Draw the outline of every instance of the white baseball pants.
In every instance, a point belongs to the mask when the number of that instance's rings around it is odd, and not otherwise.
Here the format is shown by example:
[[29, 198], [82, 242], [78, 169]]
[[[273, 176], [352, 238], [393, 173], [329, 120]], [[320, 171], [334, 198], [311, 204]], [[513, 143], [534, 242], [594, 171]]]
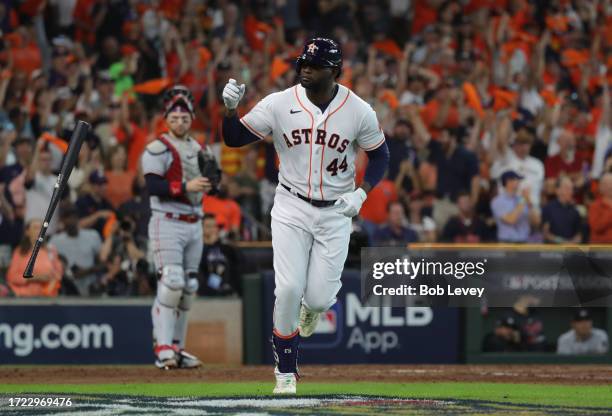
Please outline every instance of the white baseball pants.
[[301, 301], [310, 310], [322, 312], [328, 309], [335, 303], [337, 294], [341, 287], [341, 274], [347, 257], [351, 226], [351, 219], [339, 214], [335, 206], [320, 208], [315, 207], [293, 195], [283, 187], [278, 185], [272, 211], [272, 225], [273, 264], [275, 272], [275, 306], [273, 316], [274, 331], [282, 335], [291, 335], [297, 330]]

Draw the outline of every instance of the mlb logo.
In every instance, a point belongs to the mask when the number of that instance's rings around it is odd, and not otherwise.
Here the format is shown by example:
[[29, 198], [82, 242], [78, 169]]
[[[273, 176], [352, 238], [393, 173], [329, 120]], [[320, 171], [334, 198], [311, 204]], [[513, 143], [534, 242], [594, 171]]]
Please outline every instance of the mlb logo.
[[335, 309], [331, 309], [323, 313], [322, 313], [318, 323], [314, 331], [314, 334], [335, 334], [337, 331], [337, 313]]

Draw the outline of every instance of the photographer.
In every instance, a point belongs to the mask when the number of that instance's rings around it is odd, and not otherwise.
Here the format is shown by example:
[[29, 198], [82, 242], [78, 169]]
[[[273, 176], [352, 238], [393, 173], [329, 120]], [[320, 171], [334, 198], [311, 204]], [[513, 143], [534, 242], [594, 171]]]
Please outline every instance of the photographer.
[[135, 222], [131, 216], [124, 216], [113, 224], [111, 233], [105, 239], [100, 252], [100, 259], [107, 267], [107, 271], [100, 281], [100, 285], [95, 290], [99, 293], [105, 293], [111, 296], [151, 295], [153, 293], [148, 277], [148, 265], [145, 259], [145, 251], [139, 247], [134, 238]]
[[200, 265], [200, 273], [202, 280], [199, 286], [198, 294], [202, 296], [227, 295], [236, 293], [241, 294], [239, 263], [241, 264], [238, 251], [233, 247], [224, 243], [220, 239], [220, 228], [214, 215], [210, 214], [205, 214], [203, 221], [203, 234], [204, 246], [203, 253]]

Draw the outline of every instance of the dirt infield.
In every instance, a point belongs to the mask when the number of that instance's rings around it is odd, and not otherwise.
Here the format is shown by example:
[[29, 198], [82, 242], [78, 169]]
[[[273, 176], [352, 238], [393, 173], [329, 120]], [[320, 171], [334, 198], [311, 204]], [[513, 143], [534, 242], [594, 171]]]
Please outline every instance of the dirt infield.
[[[446, 382], [450, 381], [563, 384], [574, 385], [612, 385], [612, 365], [396, 365], [310, 365], [299, 368], [304, 381], [333, 382], [354, 382], [358, 381], [381, 382]], [[185, 370], [163, 371], [150, 366], [49, 366], [15, 367], [5, 366], [0, 369], [0, 383], [13, 384], [78, 384], [101, 383], [141, 383], [270, 381], [272, 377], [271, 366], [226, 366], [214, 365], [195, 370]]]

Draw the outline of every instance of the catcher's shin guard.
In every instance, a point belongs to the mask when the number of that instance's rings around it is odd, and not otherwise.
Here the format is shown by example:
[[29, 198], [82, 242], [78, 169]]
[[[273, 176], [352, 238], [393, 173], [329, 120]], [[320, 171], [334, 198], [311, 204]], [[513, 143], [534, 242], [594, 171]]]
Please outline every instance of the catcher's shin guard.
[[172, 343], [177, 318], [176, 313], [176, 309], [179, 304], [185, 285], [184, 273], [182, 267], [175, 265], [169, 265], [163, 267], [161, 271], [161, 277], [158, 282], [157, 295], [152, 308], [152, 319], [155, 339], [159, 346], [165, 345], [170, 346]]
[[173, 337], [173, 344], [178, 346], [180, 349], [184, 349], [187, 330], [188, 313], [196, 296], [199, 285], [197, 278], [193, 277], [194, 273], [190, 273], [190, 277], [188, 279], [184, 288], [176, 310], [176, 320]]
[[292, 334], [288, 336], [279, 335], [274, 329], [272, 337], [273, 354], [277, 371], [281, 373], [292, 373], [298, 376], [298, 365], [297, 365], [300, 336], [298, 331], [296, 331]]

